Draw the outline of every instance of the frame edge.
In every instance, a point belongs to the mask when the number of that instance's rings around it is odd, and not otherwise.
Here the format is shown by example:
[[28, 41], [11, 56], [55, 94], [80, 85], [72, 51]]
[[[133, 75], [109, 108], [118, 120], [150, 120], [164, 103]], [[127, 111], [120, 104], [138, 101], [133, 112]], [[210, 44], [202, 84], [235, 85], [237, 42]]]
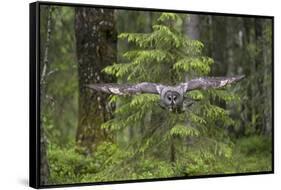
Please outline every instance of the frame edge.
[[40, 188], [40, 168], [39, 143], [40, 138], [38, 132], [39, 132], [38, 125], [37, 115], [38, 111], [38, 92], [37, 94], [38, 88], [37, 76], [38, 60], [38, 24], [39, 2], [34, 2], [29, 4], [29, 62], [29, 118], [29, 186], [35, 188]]

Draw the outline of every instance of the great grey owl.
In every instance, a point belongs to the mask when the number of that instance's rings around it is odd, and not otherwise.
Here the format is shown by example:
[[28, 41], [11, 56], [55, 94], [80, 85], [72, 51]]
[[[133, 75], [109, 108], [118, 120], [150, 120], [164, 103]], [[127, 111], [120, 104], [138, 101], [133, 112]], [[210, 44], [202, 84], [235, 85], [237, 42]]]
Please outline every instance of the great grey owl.
[[160, 94], [160, 103], [161, 107], [167, 108], [171, 111], [183, 110], [186, 105], [184, 101], [185, 99], [185, 93], [193, 90], [200, 89], [205, 90], [211, 88], [220, 88], [232, 83], [239, 81], [245, 77], [243, 76], [237, 76], [233, 77], [202, 77], [191, 80], [180, 84], [175, 86], [170, 86], [156, 83], [144, 82], [136, 84], [122, 84], [104, 83], [85, 85], [89, 88], [111, 94], [127, 96], [125, 95], [131, 95], [143, 93], [156, 94]]

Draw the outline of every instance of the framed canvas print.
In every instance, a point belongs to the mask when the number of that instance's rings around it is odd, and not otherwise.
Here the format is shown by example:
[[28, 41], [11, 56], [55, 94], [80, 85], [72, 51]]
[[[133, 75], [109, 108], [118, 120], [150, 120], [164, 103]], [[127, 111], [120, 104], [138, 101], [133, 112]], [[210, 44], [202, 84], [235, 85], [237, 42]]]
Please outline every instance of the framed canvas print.
[[36, 2], [30, 4], [30, 186], [36, 188], [148, 181], [258, 174], [274, 173], [273, 137], [274, 137], [273, 110], [273, 37], [274, 17], [266, 16], [168, 10], [62, 3]]

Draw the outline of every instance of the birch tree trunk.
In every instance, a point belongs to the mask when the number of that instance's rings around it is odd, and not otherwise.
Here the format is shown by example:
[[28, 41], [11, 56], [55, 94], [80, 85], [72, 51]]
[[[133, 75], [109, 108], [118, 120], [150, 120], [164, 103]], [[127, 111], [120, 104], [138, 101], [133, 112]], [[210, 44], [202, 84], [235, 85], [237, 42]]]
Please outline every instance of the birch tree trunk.
[[[40, 66], [43, 68], [40, 74], [40, 84], [41, 88], [40, 92], [40, 96], [41, 102], [40, 100], [41, 108], [41, 112], [42, 114], [45, 107], [44, 104], [46, 104], [46, 95], [47, 97], [46, 90], [46, 73], [48, 72], [49, 64], [49, 49], [52, 27], [52, 13], [53, 9], [49, 6], [47, 8], [48, 15], [47, 13], [47, 25], [46, 30], [47, 28], [46, 37], [46, 38], [43, 56], [42, 54], [43, 60]], [[50, 172], [47, 151], [48, 143], [44, 127], [45, 127], [42, 121], [42, 116], [40, 119], [40, 184], [43, 185], [48, 184], [48, 180]]]

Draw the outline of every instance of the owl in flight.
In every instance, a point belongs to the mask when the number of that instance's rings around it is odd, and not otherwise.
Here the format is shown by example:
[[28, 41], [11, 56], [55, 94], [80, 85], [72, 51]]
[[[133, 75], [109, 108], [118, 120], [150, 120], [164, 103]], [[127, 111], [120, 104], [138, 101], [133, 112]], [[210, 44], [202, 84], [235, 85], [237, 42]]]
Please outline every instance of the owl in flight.
[[89, 88], [98, 91], [104, 92], [110, 94], [120, 95], [122, 96], [138, 94], [144, 93], [153, 94], [160, 94], [160, 106], [168, 109], [171, 111], [183, 110], [186, 105], [185, 100], [185, 93], [194, 90], [200, 89], [204, 90], [212, 88], [220, 88], [233, 83], [239, 81], [245, 77], [243, 76], [236, 76], [234, 77], [202, 77], [198, 78], [179, 84], [175, 86], [170, 86], [157, 83], [144, 82], [136, 84], [121, 84], [105, 83], [93, 84], [85, 85]]

